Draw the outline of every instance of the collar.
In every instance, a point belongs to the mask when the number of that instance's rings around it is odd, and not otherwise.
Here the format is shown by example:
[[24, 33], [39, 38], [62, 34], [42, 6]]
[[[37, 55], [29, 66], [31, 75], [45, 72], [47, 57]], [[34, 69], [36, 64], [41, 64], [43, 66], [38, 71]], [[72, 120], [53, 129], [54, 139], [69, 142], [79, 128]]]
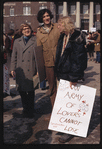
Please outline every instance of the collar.
[[[43, 28], [44, 26], [44, 25], [40, 27], [39, 30], [40, 32], [44, 34], [48, 34], [48, 32]], [[51, 22], [51, 25], [49, 29], [49, 32], [53, 29], [54, 25], [55, 24]]]

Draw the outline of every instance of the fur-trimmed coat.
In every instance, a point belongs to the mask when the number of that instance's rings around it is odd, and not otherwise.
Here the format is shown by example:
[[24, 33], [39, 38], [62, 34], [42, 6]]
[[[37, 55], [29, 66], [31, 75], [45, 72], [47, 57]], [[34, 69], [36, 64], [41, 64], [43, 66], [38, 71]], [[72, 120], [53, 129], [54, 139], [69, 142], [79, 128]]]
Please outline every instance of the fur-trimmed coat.
[[77, 82], [82, 76], [83, 78], [84, 71], [87, 67], [87, 53], [85, 48], [86, 40], [85, 35], [84, 33], [77, 30], [74, 31], [74, 32], [69, 39], [69, 40], [63, 53], [61, 57], [61, 55], [63, 44], [63, 39], [65, 34], [61, 34], [60, 38], [59, 39], [56, 53], [55, 70], [58, 80], [61, 79], [67, 80], [73, 82]]

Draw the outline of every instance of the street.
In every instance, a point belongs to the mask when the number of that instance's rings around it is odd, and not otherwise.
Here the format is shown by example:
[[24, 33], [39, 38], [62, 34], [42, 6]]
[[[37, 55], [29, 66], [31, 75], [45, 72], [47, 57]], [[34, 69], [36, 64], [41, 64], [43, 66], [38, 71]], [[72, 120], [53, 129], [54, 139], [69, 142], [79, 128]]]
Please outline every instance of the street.
[[[52, 110], [51, 104], [50, 101], [48, 94], [47, 96], [48, 89], [44, 90], [39, 89], [41, 88], [35, 90], [35, 117], [31, 119], [27, 118], [22, 118], [22, 109], [21, 98], [18, 92], [16, 91], [15, 82], [16, 81], [11, 78], [10, 79], [10, 90], [11, 92], [16, 94], [16, 96], [8, 96], [3, 99], [3, 127], [3, 136], [4, 144], [61, 144], [58, 140], [61, 136], [59, 132], [52, 131], [48, 130], [48, 127], [49, 121], [45, 121], [44, 118], [50, 114]], [[65, 143], [66, 144], [100, 144], [100, 63], [96, 63], [91, 61], [88, 64], [87, 68], [85, 71], [85, 77], [84, 75], [85, 80], [82, 84], [87, 86], [92, 87], [97, 89], [96, 94], [93, 110], [89, 126], [87, 137], [85, 138], [74, 136], [70, 141]], [[48, 82], [47, 85], [48, 87]]]

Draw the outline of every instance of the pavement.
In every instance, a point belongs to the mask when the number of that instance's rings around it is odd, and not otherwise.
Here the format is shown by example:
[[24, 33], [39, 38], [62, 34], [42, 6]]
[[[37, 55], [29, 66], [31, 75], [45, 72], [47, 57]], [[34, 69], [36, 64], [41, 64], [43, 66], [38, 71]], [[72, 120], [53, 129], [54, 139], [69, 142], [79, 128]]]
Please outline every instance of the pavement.
[[[48, 130], [48, 127], [49, 121], [45, 121], [44, 118], [45, 118], [50, 115], [50, 114], [52, 110], [50, 99], [47, 93], [48, 93], [48, 89], [44, 90], [42, 90], [39, 88], [35, 90], [35, 117], [33, 118], [23, 118], [22, 115], [22, 109], [21, 98], [18, 92], [16, 91], [15, 82], [16, 81], [11, 78], [10, 79], [10, 91], [16, 95], [14, 96], [8, 96], [4, 98], [3, 99], [3, 140], [4, 144], [62, 144], [58, 140], [61, 135], [59, 132]], [[94, 144], [99, 145], [100, 143], [100, 63], [96, 63], [91, 61], [89, 62], [88, 60], [88, 66], [86, 70], [85, 71], [85, 80], [82, 84], [87, 86], [92, 87], [97, 89], [95, 99], [93, 110], [89, 126], [88, 133], [87, 137], [85, 138], [75, 136], [69, 141], [63, 144]], [[48, 88], [48, 84], [47, 82], [47, 86]]]

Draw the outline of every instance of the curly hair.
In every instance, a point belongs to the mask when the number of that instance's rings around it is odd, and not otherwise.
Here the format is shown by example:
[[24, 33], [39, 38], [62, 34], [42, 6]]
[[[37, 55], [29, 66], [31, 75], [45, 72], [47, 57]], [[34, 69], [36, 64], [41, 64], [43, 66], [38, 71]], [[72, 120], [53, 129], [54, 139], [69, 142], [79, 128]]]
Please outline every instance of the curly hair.
[[50, 10], [48, 9], [42, 9], [38, 12], [37, 17], [37, 21], [38, 19], [39, 23], [43, 23], [43, 16], [46, 12], [50, 15], [50, 19], [54, 18], [53, 17], [53, 16]]
[[57, 21], [60, 22], [63, 24], [64, 28], [64, 31], [63, 29], [64, 33], [66, 31], [70, 33], [74, 33], [73, 32], [75, 28], [75, 26], [73, 21], [69, 16], [66, 16], [62, 17]]

